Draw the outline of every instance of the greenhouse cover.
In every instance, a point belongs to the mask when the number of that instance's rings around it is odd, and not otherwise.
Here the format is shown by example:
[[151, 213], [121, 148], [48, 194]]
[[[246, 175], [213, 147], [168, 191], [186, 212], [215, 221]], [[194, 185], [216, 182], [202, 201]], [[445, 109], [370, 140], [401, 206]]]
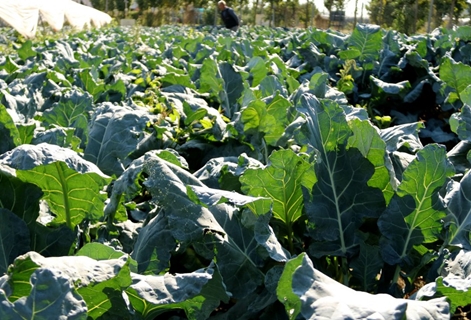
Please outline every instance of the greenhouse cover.
[[38, 23], [41, 19], [49, 25], [53, 29], [57, 31], [61, 29], [67, 23], [74, 28], [80, 30], [91, 26], [96, 27], [100, 27], [111, 22], [112, 18], [107, 14], [91, 7], [80, 4], [70, 0], [2, 0], [2, 4], [0, 7], [0, 18], [9, 25], [18, 31], [19, 33], [28, 38], [33, 38], [36, 33]]

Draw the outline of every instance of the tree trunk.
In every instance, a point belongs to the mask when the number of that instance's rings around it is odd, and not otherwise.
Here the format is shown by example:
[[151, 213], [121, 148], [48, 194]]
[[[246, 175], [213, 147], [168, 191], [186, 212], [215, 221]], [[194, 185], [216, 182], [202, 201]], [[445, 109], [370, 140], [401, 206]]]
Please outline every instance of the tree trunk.
[[418, 0], [415, 0], [414, 11], [414, 15], [413, 30], [413, 34], [416, 34], [417, 32], [417, 28], [418, 12]]
[[428, 16], [427, 31], [427, 33], [430, 33], [431, 31], [431, 23], [433, 11], [433, 5], [434, 1], [432, 0], [430, 0], [430, 4]]
[[253, 15], [253, 22], [255, 26], [257, 23], [256, 16], [257, 18], [257, 13], [259, 5], [259, 0], [257, 0], [254, 2]]
[[357, 12], [358, 0], [355, 0], [354, 16], [353, 27], [353, 29], [355, 29], [357, 22]]
[[452, 1], [449, 14], [449, 21], [448, 28], [451, 29], [453, 28], [454, 12], [455, 4], [455, 0], [452, 0]]

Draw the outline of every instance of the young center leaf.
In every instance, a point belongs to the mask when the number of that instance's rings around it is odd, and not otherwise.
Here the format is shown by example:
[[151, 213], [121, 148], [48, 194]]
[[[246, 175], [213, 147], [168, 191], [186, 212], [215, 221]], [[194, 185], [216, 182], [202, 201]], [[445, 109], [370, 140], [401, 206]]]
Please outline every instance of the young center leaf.
[[453, 174], [453, 166], [446, 157], [445, 147], [434, 144], [430, 144], [418, 152], [415, 160], [408, 166], [403, 174], [403, 179], [398, 188], [388, 207], [378, 220], [378, 225], [382, 235], [380, 243], [382, 248], [382, 255], [384, 260], [391, 265], [406, 263], [411, 263], [410, 252], [414, 246], [432, 242], [437, 240], [443, 226], [441, 221], [446, 215], [439, 193], [446, 183], [448, 178]]
[[289, 242], [292, 247], [293, 225], [301, 216], [304, 205], [302, 186], [310, 190], [316, 181], [316, 177], [312, 165], [307, 160], [306, 156], [295, 154], [291, 149], [275, 151], [270, 155], [267, 167], [259, 169], [248, 169], [240, 178], [243, 192], [254, 197], [267, 197], [273, 199], [273, 204], [272, 213], [275, 218], [283, 222], [287, 229]]

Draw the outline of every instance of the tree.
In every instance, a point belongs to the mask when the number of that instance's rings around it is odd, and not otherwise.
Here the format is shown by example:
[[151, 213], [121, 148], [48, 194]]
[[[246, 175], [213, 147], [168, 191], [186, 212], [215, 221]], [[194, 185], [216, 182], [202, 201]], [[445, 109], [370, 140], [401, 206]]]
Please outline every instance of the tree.
[[[332, 12], [335, 11], [343, 11], [345, 7], [345, 0], [324, 0], [324, 5], [327, 9], [329, 11], [329, 15], [332, 16]], [[332, 19], [333, 18], [330, 18], [329, 23], [329, 27], [330, 27]]]
[[[444, 21], [445, 17], [452, 17], [452, 20], [448, 20], [451, 24], [459, 18], [468, 6], [466, 0], [434, 0], [430, 11], [431, 0], [398, 0], [394, 1], [376, 0], [372, 0], [367, 7], [370, 16], [371, 22], [375, 23], [387, 28], [393, 28], [400, 32], [408, 34], [414, 34], [421, 28], [425, 26], [426, 21], [433, 20], [433, 27], [443, 26], [447, 21]], [[429, 19], [429, 13], [431, 13], [431, 17]]]
[[[434, 2], [435, 12], [435, 16], [434, 21], [435, 27], [445, 24], [450, 27], [460, 18], [463, 13], [470, 5], [464, 0], [435, 0]], [[444, 21], [445, 17], [449, 17], [447, 21]]]
[[300, 21], [303, 22], [305, 28], [311, 26], [312, 20], [316, 15], [318, 12], [313, 0], [307, 0], [306, 3], [301, 5], [299, 9], [301, 12], [300, 17]]

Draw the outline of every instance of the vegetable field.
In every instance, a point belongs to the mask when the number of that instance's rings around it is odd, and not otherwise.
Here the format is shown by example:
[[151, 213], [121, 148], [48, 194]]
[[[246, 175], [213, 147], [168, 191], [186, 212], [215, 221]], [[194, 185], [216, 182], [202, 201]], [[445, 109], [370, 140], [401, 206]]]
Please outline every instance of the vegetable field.
[[238, 33], [210, 27], [110, 28], [33, 41], [18, 40], [10, 30], [1, 30], [0, 83], [0, 319], [445, 319], [470, 309], [471, 300], [471, 152], [471, 27], [435, 30], [432, 34], [412, 37], [372, 25], [360, 25], [350, 34], [321, 30], [242, 28]]

